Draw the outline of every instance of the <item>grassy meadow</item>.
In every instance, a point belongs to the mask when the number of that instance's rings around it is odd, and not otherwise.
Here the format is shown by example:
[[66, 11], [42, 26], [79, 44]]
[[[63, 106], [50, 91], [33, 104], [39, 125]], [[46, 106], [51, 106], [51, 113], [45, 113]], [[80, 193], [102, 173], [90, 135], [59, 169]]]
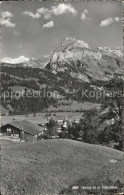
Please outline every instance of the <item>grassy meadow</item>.
[[[1, 116], [1, 120], [2, 124], [5, 124], [9, 122], [12, 122], [13, 119], [20, 120], [24, 120], [24, 119], [32, 122], [35, 123], [39, 124], [40, 123], [46, 123], [48, 117], [45, 115], [48, 113], [51, 113], [51, 117], [55, 120], [60, 120], [65, 118], [70, 121], [73, 121], [75, 119], [80, 119], [84, 113], [80, 112], [74, 110], [80, 110], [80, 109], [84, 110], [88, 110], [94, 108], [99, 108], [100, 106], [100, 104], [92, 103], [88, 102], [80, 103], [74, 102], [70, 105], [65, 105], [58, 107], [60, 108], [55, 109], [55, 107], [51, 106], [47, 109], [47, 113], [45, 111], [41, 113], [36, 113], [36, 115], [34, 118], [34, 114], [22, 115], [15, 115]], [[63, 112], [57, 112], [55, 111], [59, 109], [63, 110]], [[3, 107], [1, 107], [2, 112], [3, 114]], [[67, 110], [71, 111], [69, 112], [65, 111]]]
[[2, 164], [1, 168], [2, 172], [2, 190], [3, 194], [8, 195], [19, 195], [52, 194], [56, 194], [60, 193], [64, 189], [68, 189], [69, 186], [84, 178], [87, 178], [91, 181], [100, 180], [102, 185], [102, 182], [110, 180], [114, 183], [118, 180], [121, 182], [123, 181], [122, 169], [123, 157], [123, 153], [114, 149], [98, 145], [93, 145], [85, 143], [72, 140], [64, 139], [57, 139], [53, 140], [43, 140], [35, 142], [21, 143], [15, 143], [3, 140], [2, 141]]

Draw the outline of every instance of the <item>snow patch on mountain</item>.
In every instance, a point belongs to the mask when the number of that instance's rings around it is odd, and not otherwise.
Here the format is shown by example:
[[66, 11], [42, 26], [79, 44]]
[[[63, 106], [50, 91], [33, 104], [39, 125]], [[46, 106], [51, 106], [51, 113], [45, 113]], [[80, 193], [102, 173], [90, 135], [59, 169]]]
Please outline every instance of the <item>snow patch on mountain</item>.
[[24, 56], [21, 56], [17, 58], [12, 58], [8, 57], [2, 58], [0, 61], [2, 63], [16, 64], [17, 64], [26, 62], [30, 59]]

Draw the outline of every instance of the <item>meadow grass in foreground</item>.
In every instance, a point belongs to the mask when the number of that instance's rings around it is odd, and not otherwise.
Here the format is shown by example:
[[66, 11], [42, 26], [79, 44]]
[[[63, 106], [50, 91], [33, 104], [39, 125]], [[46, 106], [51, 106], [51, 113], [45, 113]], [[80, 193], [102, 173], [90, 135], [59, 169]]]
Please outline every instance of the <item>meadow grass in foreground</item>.
[[[59, 139], [57, 140], [43, 140], [35, 142], [21, 143], [14, 143], [6, 141], [2, 141], [2, 188], [5, 195], [32, 195], [41, 193], [42, 194], [48, 194], [59, 193], [64, 189], [75, 183], [79, 180], [85, 177], [89, 179], [95, 180], [98, 175], [101, 180], [109, 177], [110, 181], [116, 182], [118, 179], [121, 183], [123, 180], [122, 169], [123, 153], [114, 149], [102, 146], [89, 144], [72, 140], [64, 139]], [[116, 163], [111, 163], [112, 159], [116, 160]]]

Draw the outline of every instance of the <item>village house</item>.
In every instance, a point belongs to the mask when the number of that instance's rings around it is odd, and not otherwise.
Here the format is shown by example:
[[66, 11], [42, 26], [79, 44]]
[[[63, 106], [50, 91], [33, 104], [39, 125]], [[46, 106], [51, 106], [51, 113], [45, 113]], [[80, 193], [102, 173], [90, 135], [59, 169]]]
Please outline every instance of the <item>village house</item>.
[[58, 135], [62, 133], [62, 129], [65, 130], [63, 129], [67, 129], [68, 122], [65, 120], [58, 120], [56, 121], [57, 123], [57, 129]]
[[1, 138], [4, 139], [10, 139], [15, 141], [15, 140], [19, 141], [23, 141], [27, 142], [25, 141], [37, 140], [38, 136], [42, 133], [42, 129], [41, 127], [26, 120], [16, 120], [14, 121], [1, 126], [0, 135], [1, 133]]

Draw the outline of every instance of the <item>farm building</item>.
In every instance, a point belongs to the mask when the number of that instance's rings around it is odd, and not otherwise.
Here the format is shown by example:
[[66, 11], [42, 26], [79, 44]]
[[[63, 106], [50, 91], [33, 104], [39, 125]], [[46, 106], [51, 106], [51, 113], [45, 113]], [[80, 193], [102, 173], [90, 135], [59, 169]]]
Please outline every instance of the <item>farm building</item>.
[[14, 121], [1, 126], [1, 137], [3, 138], [8, 137], [6, 138], [10, 139], [8, 138], [20, 141], [26, 141], [37, 140], [38, 134], [42, 132], [42, 128], [37, 125], [25, 120], [16, 120]]

